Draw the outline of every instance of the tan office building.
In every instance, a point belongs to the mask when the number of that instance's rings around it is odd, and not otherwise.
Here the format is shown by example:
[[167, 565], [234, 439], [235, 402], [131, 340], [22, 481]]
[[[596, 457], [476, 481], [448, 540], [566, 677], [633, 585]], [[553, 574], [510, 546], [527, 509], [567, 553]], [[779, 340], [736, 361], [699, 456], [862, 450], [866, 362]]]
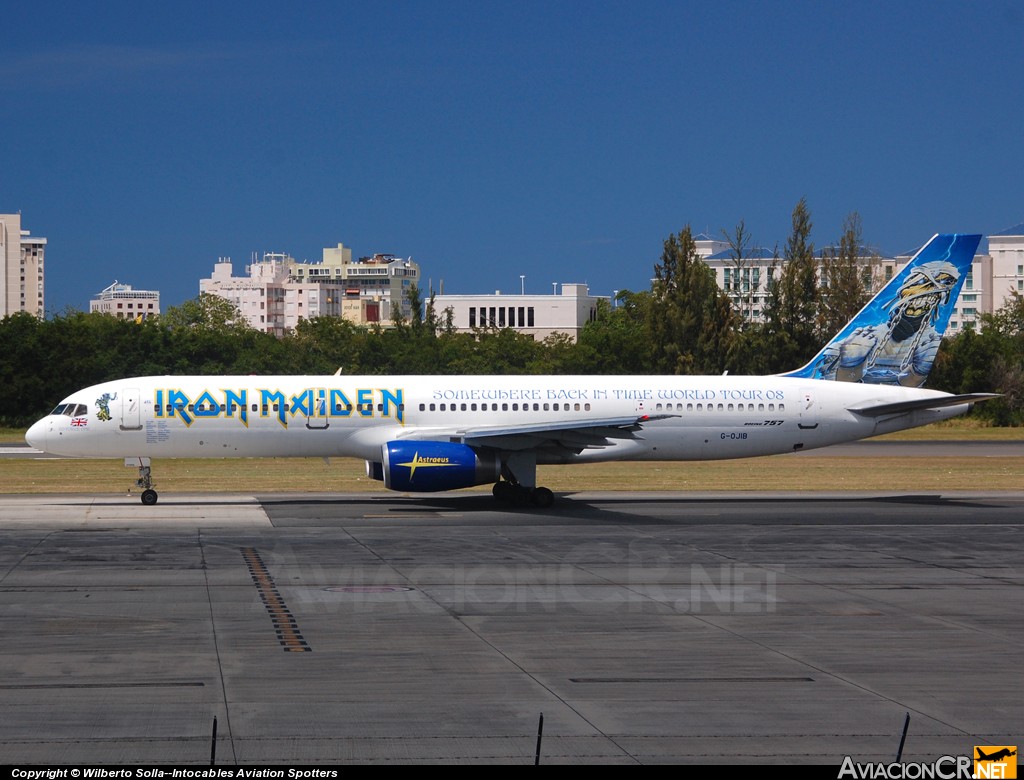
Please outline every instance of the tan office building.
[[29, 231], [22, 229], [20, 214], [0, 214], [0, 312], [1, 317], [24, 311], [41, 318], [45, 315], [44, 300], [44, 258], [47, 239], [31, 236]]

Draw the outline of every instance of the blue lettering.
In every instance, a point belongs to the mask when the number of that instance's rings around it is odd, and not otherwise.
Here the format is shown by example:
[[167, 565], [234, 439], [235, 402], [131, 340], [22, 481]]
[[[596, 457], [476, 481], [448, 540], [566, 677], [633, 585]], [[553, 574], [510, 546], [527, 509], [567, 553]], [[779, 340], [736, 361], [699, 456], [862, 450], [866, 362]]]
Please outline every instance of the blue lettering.
[[300, 393], [291, 397], [291, 414], [294, 416], [300, 412], [308, 418], [314, 416], [313, 411], [313, 393], [312, 389], [306, 389]]
[[287, 422], [285, 408], [285, 399], [283, 393], [279, 391], [272, 392], [268, 390], [260, 389], [261, 401], [261, 416], [265, 417], [269, 415], [272, 409], [271, 405], [276, 404], [278, 408], [277, 413], [278, 420], [283, 427], [287, 428]]
[[333, 388], [330, 392], [330, 414], [337, 416], [349, 416], [351, 413], [351, 404], [348, 398], [343, 391]]
[[372, 416], [373, 410], [373, 389], [357, 389], [357, 403], [360, 416], [368, 417]]
[[248, 427], [247, 416], [248, 412], [247, 403], [247, 391], [243, 389], [237, 392], [230, 390], [223, 390], [227, 406], [227, 417], [235, 417], [235, 406], [239, 411], [239, 420], [244, 426]]
[[219, 416], [220, 412], [219, 405], [208, 391], [204, 391], [194, 404], [194, 413], [197, 418], [210, 418]]
[[398, 422], [404, 424], [404, 413], [403, 392], [400, 388], [394, 392], [384, 389], [379, 390], [382, 401], [382, 415], [385, 417], [391, 417], [391, 405], [395, 405], [395, 417]]
[[188, 427], [192, 424], [193, 420], [188, 411], [189, 399], [184, 393], [178, 390], [169, 390], [168, 395], [168, 402], [171, 407], [170, 417], [179, 416]]

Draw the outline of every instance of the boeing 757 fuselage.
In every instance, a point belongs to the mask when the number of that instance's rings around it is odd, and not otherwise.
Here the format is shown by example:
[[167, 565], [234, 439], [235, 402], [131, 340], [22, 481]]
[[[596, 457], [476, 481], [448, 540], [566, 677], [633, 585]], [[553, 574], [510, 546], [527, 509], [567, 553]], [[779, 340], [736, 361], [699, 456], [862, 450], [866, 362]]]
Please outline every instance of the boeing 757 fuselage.
[[27, 441], [42, 451], [67, 456], [132, 459], [138, 467], [143, 504], [157, 502], [149, 464], [152, 458], [233, 457], [354, 457], [366, 460], [368, 474], [394, 490], [425, 493], [492, 483], [496, 497], [546, 506], [554, 499], [550, 490], [536, 485], [536, 465], [624, 460], [665, 461], [740, 458], [812, 449], [922, 425], [962, 414], [989, 394], [955, 395], [921, 388], [981, 236], [950, 234], [935, 236], [810, 363], [795, 372], [772, 376], [179, 376], [133, 378], [103, 383], [74, 393], [28, 431]]

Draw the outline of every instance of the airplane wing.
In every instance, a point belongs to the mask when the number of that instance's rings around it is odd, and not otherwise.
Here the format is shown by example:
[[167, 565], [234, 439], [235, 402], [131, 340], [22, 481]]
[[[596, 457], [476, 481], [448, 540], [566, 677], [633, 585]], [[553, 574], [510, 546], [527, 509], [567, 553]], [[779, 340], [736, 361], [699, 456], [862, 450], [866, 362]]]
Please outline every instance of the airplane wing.
[[1000, 396], [1000, 394], [980, 393], [949, 395], [890, 403], [879, 404], [863, 407], [848, 409], [853, 413], [865, 416], [876, 417], [891, 414], [897, 414], [924, 409], [933, 409], [989, 400]]
[[474, 426], [454, 426], [446, 428], [414, 429], [397, 438], [435, 440], [440, 436], [457, 439], [474, 448], [490, 448], [513, 451], [532, 449], [567, 450], [577, 454], [582, 450], [612, 446], [613, 440], [631, 439], [646, 423], [679, 415], [643, 415], [636, 416], [581, 420], [568, 420], [518, 425]]

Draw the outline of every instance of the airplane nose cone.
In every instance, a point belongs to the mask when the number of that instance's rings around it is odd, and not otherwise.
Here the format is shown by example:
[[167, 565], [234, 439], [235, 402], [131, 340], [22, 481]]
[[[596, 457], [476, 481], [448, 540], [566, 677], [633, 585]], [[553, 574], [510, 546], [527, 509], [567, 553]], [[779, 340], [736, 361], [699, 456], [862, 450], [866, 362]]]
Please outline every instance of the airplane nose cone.
[[25, 439], [29, 446], [42, 451], [46, 451], [46, 419], [38, 421], [32, 425], [26, 433]]

